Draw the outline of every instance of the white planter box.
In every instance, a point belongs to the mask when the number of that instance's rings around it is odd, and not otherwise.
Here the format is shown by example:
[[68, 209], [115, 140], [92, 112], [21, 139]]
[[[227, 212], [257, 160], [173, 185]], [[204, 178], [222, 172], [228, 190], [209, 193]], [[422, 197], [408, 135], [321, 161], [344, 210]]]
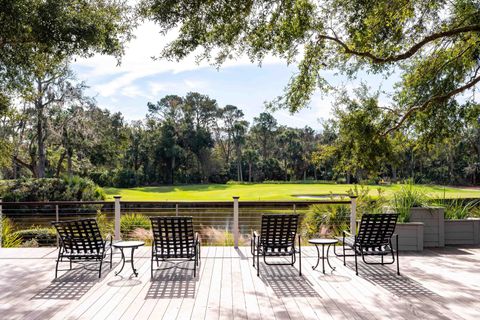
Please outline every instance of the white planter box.
[[[407, 223], [397, 223], [395, 231], [399, 238], [399, 251], [423, 251], [424, 243], [424, 224], [420, 222], [409, 222]], [[392, 239], [394, 248], [396, 248], [395, 238]]]
[[444, 212], [444, 208], [440, 207], [415, 207], [411, 209], [410, 222], [422, 222], [424, 225], [424, 247], [445, 247], [445, 227]]
[[445, 220], [445, 245], [476, 245], [480, 244], [480, 219], [476, 219], [470, 218], [472, 219], [450, 220]]

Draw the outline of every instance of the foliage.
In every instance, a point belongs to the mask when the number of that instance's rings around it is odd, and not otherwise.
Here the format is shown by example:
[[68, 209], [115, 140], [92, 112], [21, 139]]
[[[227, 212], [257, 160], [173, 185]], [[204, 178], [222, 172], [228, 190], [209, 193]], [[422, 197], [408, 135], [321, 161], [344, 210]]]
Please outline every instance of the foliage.
[[17, 234], [22, 238], [23, 246], [26, 246], [24, 242], [30, 242], [29, 247], [36, 245], [37, 246], [50, 246], [55, 244], [56, 240], [56, 232], [55, 228], [51, 227], [50, 228], [46, 227], [34, 226], [32, 228], [19, 230], [18, 229]]
[[44, 0], [18, 0], [14, 1], [1, 1], [0, 9], [0, 86], [17, 87], [31, 74], [32, 68], [35, 64], [39, 54], [46, 54], [61, 60], [75, 55], [90, 56], [94, 53], [107, 54], [119, 57], [123, 54], [124, 43], [131, 38], [131, 31], [133, 24], [131, 8], [122, 2], [105, 0], [99, 1]]
[[357, 197], [357, 215], [360, 216], [367, 213], [372, 214], [383, 213], [384, 207], [388, 204], [388, 200], [385, 194], [385, 190], [381, 188], [376, 188], [376, 194], [372, 194], [372, 193], [369, 187], [364, 185], [354, 185], [348, 192], [349, 195], [353, 195]]
[[151, 230], [151, 223], [149, 218], [144, 215], [137, 213], [130, 213], [121, 215], [120, 224], [120, 230], [122, 235], [126, 237], [130, 237], [135, 230], [139, 228], [147, 230]]
[[9, 248], [18, 247], [22, 244], [22, 239], [20, 235], [15, 231], [15, 227], [12, 221], [8, 218], [3, 217], [0, 222], [1, 224], [1, 233], [2, 231], [1, 238], [1, 244], [3, 248]]
[[[205, 245], [214, 246], [233, 246], [234, 244], [233, 234], [227, 230], [223, 230], [212, 227], [205, 227], [200, 230], [201, 240]], [[239, 245], [246, 245], [247, 241], [242, 234], [239, 238]]]
[[145, 242], [145, 243], [147, 246], [152, 245], [153, 239], [153, 234], [151, 230], [147, 230], [143, 228], [135, 228], [128, 236], [129, 238]]
[[13, 181], [5, 181], [6, 187], [4, 190], [3, 197], [4, 201], [86, 201], [105, 200], [105, 194], [101, 188], [96, 185], [89, 179], [76, 177], [71, 178], [57, 179], [21, 179]]
[[335, 149], [334, 157], [337, 159], [335, 167], [337, 172], [346, 172], [356, 177], [358, 181], [367, 178], [378, 177], [381, 172], [385, 170], [385, 164], [389, 163], [392, 156], [392, 148], [389, 136], [386, 137], [381, 135], [383, 125], [381, 117], [381, 110], [378, 104], [378, 93], [373, 95], [369, 95], [367, 87], [364, 86], [356, 91], [356, 99], [349, 98], [347, 94], [343, 93], [337, 102], [337, 106], [335, 110], [335, 115], [338, 128], [338, 136], [333, 145]]
[[480, 200], [476, 200], [466, 201], [463, 199], [456, 198], [456, 199], [445, 199], [441, 199], [433, 200], [431, 204], [435, 206], [440, 206], [445, 208], [445, 219], [451, 220], [458, 219], [464, 219], [479, 216], [480, 212], [479, 208]]
[[402, 186], [400, 191], [395, 193], [393, 196], [392, 203], [394, 210], [399, 216], [398, 221], [401, 222], [409, 222], [411, 212], [411, 208], [416, 207], [422, 207], [428, 204], [428, 197], [426, 193], [422, 190], [414, 187], [414, 185], [411, 181], [410, 183]]
[[104, 239], [107, 239], [114, 235], [114, 222], [109, 219], [108, 219], [107, 215], [99, 210], [97, 210], [96, 221], [97, 219], [97, 224], [99, 228], [101, 234]]
[[340, 236], [343, 230], [347, 230], [349, 227], [350, 207], [345, 205], [315, 205], [310, 206], [302, 221], [302, 225], [301, 229], [304, 236], [308, 238], [317, 237], [323, 237], [327, 236], [329, 237]]
[[385, 134], [406, 124], [427, 127], [443, 132], [456, 116], [465, 104], [464, 100], [475, 101], [472, 95], [462, 95], [462, 99], [456, 99], [461, 93], [473, 90], [480, 81], [478, 52], [480, 48], [480, 6], [477, 0], [439, 1], [435, 0], [361, 1], [349, 0], [303, 1], [252, 1], [234, 0], [213, 5], [209, 2], [144, 0], [141, 7], [143, 15], [153, 20], [164, 34], [172, 30], [178, 30], [175, 39], [166, 46], [159, 56], [169, 59], [180, 60], [196, 53], [197, 59], [210, 61], [218, 66], [241, 55], [246, 55], [253, 61], [262, 62], [268, 55], [283, 58], [288, 63], [298, 62], [298, 72], [290, 81], [283, 95], [274, 102], [274, 106], [287, 108], [292, 112], [309, 105], [310, 98], [317, 89], [326, 94], [332, 89], [323, 74], [331, 70], [337, 70], [349, 77], [360, 76], [364, 73], [376, 73], [386, 77], [399, 78], [390, 93], [391, 99], [379, 118], [385, 119], [381, 130]]

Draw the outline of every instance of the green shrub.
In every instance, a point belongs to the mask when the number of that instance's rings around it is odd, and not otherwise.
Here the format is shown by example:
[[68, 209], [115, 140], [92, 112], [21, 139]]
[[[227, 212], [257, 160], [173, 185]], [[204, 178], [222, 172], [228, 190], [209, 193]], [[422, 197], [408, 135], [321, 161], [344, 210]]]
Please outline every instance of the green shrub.
[[370, 187], [363, 185], [354, 185], [354, 188], [349, 189], [348, 194], [352, 196], [353, 195], [357, 197], [357, 216], [359, 217], [365, 213], [370, 213], [372, 214], [381, 213], [384, 211], [384, 207], [388, 204], [388, 200], [385, 196], [385, 192], [383, 189], [379, 188], [376, 189], [377, 193], [376, 196], [370, 195]]
[[51, 227], [50, 228], [46, 227], [33, 226], [32, 228], [17, 231], [16, 233], [22, 238], [22, 242], [26, 242], [34, 240], [37, 244], [37, 246], [45, 246], [52, 245], [56, 243], [56, 233], [55, 228]]
[[2, 247], [7, 248], [18, 247], [22, 244], [22, 239], [15, 230], [15, 227], [12, 221], [8, 218], [2, 218], [1, 223], [1, 227], [2, 237], [1, 241], [2, 243]]
[[137, 186], [139, 181], [138, 180], [140, 179], [138, 175], [134, 170], [128, 169], [123, 168], [116, 171], [114, 173], [112, 180], [114, 186], [120, 188], [128, 188]]
[[103, 238], [105, 239], [109, 238], [114, 235], [114, 223], [113, 221], [108, 219], [105, 213], [103, 213], [99, 210], [97, 210], [97, 214], [96, 218], [98, 226], [99, 226], [100, 232]]
[[140, 228], [147, 230], [151, 230], [151, 223], [149, 218], [144, 215], [136, 213], [126, 214], [121, 216], [120, 224], [121, 234], [125, 237], [129, 237], [135, 229]]
[[88, 177], [93, 181], [100, 186], [104, 187], [107, 186], [113, 186], [113, 180], [112, 178], [114, 174], [112, 172], [105, 170], [101, 171], [93, 171], [88, 174]]
[[398, 222], [408, 222], [410, 219], [410, 214], [411, 208], [416, 207], [421, 207], [427, 205], [429, 200], [427, 194], [422, 190], [414, 187], [414, 184], [411, 182], [403, 186], [402, 186], [400, 191], [395, 193], [392, 200], [392, 206], [399, 217]]
[[321, 205], [315, 204], [310, 206], [302, 221], [301, 231], [304, 237], [309, 238], [321, 236], [327, 236], [332, 237], [341, 235], [343, 230], [347, 230], [349, 226], [350, 216], [351, 211], [348, 205]]
[[465, 219], [470, 217], [474, 217], [478, 216], [480, 200], [478, 199], [470, 201], [466, 201], [463, 199], [437, 199], [432, 201], [432, 205], [436, 206], [440, 206], [445, 208], [445, 219], [453, 220], [454, 219]]
[[7, 185], [3, 190], [3, 200], [7, 202], [28, 201], [87, 201], [104, 200], [106, 196], [103, 190], [89, 179], [76, 177], [71, 178], [57, 179], [44, 178], [40, 179], [20, 179], [13, 181], [3, 182]]

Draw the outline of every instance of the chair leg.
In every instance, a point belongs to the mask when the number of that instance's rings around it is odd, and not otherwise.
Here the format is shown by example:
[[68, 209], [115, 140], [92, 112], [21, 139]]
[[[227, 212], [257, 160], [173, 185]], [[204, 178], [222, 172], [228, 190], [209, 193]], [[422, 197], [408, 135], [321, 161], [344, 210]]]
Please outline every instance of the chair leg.
[[194, 278], [196, 278], [196, 269], [197, 267], [195, 262], [194, 265], [194, 269], [193, 267], [194, 274]]
[[301, 251], [301, 242], [300, 235], [298, 236], [299, 242], [299, 276], [302, 276], [302, 269], [301, 256], [302, 258]]
[[260, 262], [258, 250], [256, 254], [257, 260], [257, 268], [256, 266], [257, 270], [257, 276], [261, 275], [260, 274], [260, 265], [259, 261]]
[[358, 264], [357, 253], [356, 249], [354, 249], [355, 255], [355, 270], [357, 277], [358, 275]]
[[197, 252], [198, 256], [197, 261], [197, 266], [199, 262], [200, 262], [201, 258], [201, 245], [199, 241], [198, 243], [198, 248]]
[[112, 269], [112, 265], [113, 255], [113, 248], [110, 248], [110, 269]]
[[255, 260], [256, 256], [255, 255], [255, 249], [254, 244], [252, 239], [251, 242], [251, 251], [253, 259], [252, 258], [253, 264], [252, 264], [254, 268], [255, 266]]
[[343, 249], [343, 263], [345, 267], [346, 265], [346, 255], [345, 250], [346, 252], [345, 243], [345, 242], [342, 243]]
[[69, 261], [70, 270], [72, 270], [72, 261], [70, 258]]
[[396, 246], [397, 250], [396, 248], [397, 268], [397, 275], [400, 275], [399, 266], [399, 250], [398, 235], [396, 237]]
[[58, 258], [56, 262], [55, 273], [55, 280], [57, 278], [58, 270], [59, 259]]
[[[153, 261], [154, 257], [152, 255], [151, 262], [151, 279], [153, 279]], [[156, 258], [157, 264], [158, 266], [158, 258]]]
[[194, 248], [195, 256], [195, 267], [198, 266], [198, 256], [199, 252], [198, 245], [195, 245], [195, 250]]
[[99, 278], [101, 278], [102, 267], [103, 259], [100, 260], [99, 271]]

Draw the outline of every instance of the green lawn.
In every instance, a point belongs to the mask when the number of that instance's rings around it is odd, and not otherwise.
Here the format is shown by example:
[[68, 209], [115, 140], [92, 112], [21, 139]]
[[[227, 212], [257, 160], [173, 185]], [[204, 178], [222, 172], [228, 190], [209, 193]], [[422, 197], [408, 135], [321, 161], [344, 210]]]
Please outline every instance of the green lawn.
[[[231, 200], [233, 196], [239, 196], [241, 200], [300, 200], [292, 196], [301, 194], [316, 195], [327, 194], [331, 193], [338, 194], [344, 194], [354, 185], [342, 184], [239, 184], [230, 184], [226, 185], [220, 184], [206, 184], [204, 185], [186, 185], [151, 187], [123, 188], [104, 188], [110, 200], [115, 195], [122, 195], [122, 200], [139, 201], [153, 201], [157, 200], [161, 201], [194, 200], [212, 201]], [[460, 188], [437, 186], [416, 186], [416, 188], [422, 188], [428, 195], [443, 199], [444, 191], [447, 198], [480, 198], [480, 190], [464, 189]], [[378, 188], [384, 189], [387, 196], [392, 194], [396, 191], [400, 190], [401, 185], [391, 185], [389, 186], [369, 186], [371, 195], [376, 195]]]

